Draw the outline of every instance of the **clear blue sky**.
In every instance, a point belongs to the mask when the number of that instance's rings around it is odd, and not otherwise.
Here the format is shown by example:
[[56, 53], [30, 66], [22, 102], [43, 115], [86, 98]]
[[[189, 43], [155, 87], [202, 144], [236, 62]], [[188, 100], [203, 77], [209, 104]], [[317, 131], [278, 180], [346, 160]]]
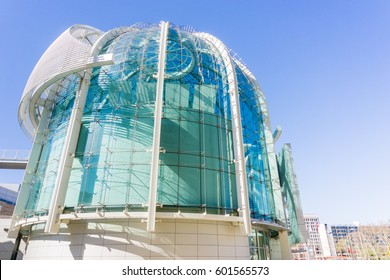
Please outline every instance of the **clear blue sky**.
[[[62, 1], [49, 0], [39, 1], [1, 0], [0, 7], [1, 64], [0, 71], [0, 85], [2, 101], [0, 105], [0, 149], [30, 149], [31, 143], [18, 126], [17, 109], [23, 89], [34, 66], [47, 47], [67, 28], [77, 23], [90, 25], [105, 31], [118, 26], [127, 26], [137, 22], [155, 23], [164, 20], [180, 25], [190, 25], [198, 30], [213, 34], [239, 55], [258, 79], [267, 100], [273, 127], [280, 124], [284, 130], [276, 148], [286, 141], [292, 143], [304, 212], [318, 214], [322, 223], [337, 224], [358, 221], [365, 223], [387, 222], [390, 218], [390, 125], [390, 1], [342, 1], [338, 0], [316, 1], [312, 0], [302, 1], [229, 0], [221, 1], [204, 0], [190, 1], [181, 0], [149, 1], [144, 0], [76, 1], [72, 0]], [[22, 172], [0, 171], [0, 182], [17, 183], [22, 179]]]

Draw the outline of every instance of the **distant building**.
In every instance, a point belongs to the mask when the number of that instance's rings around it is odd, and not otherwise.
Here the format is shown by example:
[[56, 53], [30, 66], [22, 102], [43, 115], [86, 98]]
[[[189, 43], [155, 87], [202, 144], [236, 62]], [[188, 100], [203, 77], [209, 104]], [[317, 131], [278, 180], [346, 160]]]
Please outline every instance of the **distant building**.
[[293, 244], [291, 247], [291, 250], [293, 257], [294, 260], [309, 260], [309, 257], [307, 245], [306, 243], [301, 243], [297, 244]]
[[7, 233], [10, 227], [12, 215], [17, 199], [20, 184], [8, 184], [0, 183], [0, 260], [7, 260], [11, 259], [12, 254], [15, 249], [17, 254], [15, 256], [16, 259], [23, 259], [23, 252], [18, 249], [24, 250], [25, 246], [25, 242], [22, 240], [20, 240], [21, 244], [16, 249], [15, 246], [15, 238], [8, 238]]
[[306, 242], [304, 242], [292, 246], [292, 250], [293, 256], [295, 260], [308, 260], [331, 259], [336, 256], [335, 247], [331, 233], [329, 228], [327, 224], [321, 224], [318, 216], [310, 214], [311, 215], [304, 215], [306, 229], [307, 229], [309, 236]]
[[330, 229], [328, 225], [326, 224], [320, 224], [319, 229], [320, 238], [323, 252], [323, 257], [326, 259], [330, 258], [334, 258], [336, 255], [336, 251], [333, 237]]
[[322, 244], [319, 229], [320, 225], [319, 217], [315, 215], [307, 215], [305, 214], [304, 216], [306, 228], [309, 234], [309, 238], [307, 243], [309, 256], [309, 259], [323, 259], [324, 257]]
[[346, 238], [349, 234], [357, 231], [358, 230], [358, 226], [354, 225], [332, 225], [331, 228], [332, 235], [335, 243], [336, 244], [341, 240], [346, 239]]
[[358, 253], [356, 249], [357, 240], [349, 234], [359, 231], [358, 230], [358, 226], [354, 225], [332, 225], [331, 230], [335, 245], [336, 253], [339, 258], [346, 259], [354, 259], [358, 258]]
[[0, 216], [12, 216], [16, 202], [20, 185], [16, 184], [6, 184], [0, 183]]

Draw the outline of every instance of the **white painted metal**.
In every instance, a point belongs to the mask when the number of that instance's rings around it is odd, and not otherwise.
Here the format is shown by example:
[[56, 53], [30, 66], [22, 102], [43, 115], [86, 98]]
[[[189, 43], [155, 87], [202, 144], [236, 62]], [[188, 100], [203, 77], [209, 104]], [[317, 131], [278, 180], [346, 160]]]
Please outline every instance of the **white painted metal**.
[[113, 54], [111, 53], [107, 53], [109, 54], [105, 54], [94, 56], [89, 57], [86, 61], [86, 67], [89, 68], [107, 65], [112, 64], [113, 60]]
[[[132, 30], [132, 27], [117, 28], [109, 31], [100, 36], [102, 32], [94, 28], [83, 25], [75, 25], [67, 30], [51, 45], [38, 62], [30, 76], [25, 88], [19, 108], [18, 116], [21, 127], [28, 135], [32, 136], [38, 125], [39, 120], [36, 115], [36, 107], [39, 103], [42, 93], [51, 85], [55, 82], [73, 73], [79, 72], [91, 66], [91, 62], [98, 67], [97, 60], [101, 60], [101, 65], [107, 65], [110, 59], [107, 55], [96, 56], [106, 42], [128, 31]], [[92, 48], [90, 44], [95, 42]], [[72, 52], [72, 56], [68, 55]]]
[[15, 207], [10, 228], [8, 235], [9, 238], [16, 238], [18, 231], [15, 227], [15, 224], [20, 218], [22, 216], [26, 206], [29, 196], [31, 181], [36, 170], [41, 153], [43, 145], [42, 140], [43, 142], [44, 132], [47, 127], [53, 101], [52, 100], [53, 96], [49, 96], [48, 100], [47, 100], [42, 113], [41, 118], [35, 137], [31, 152], [25, 171], [24, 177], [19, 193]]
[[160, 39], [158, 67], [157, 79], [155, 108], [154, 119], [153, 144], [152, 149], [152, 156], [150, 178], [149, 199], [148, 204], [147, 231], [154, 231], [155, 229], [156, 206], [159, 164], [160, 145], [161, 127], [162, 108], [163, 102], [164, 79], [165, 71], [166, 50], [167, 44], [167, 39], [169, 27], [169, 22], [161, 22], [160, 24], [161, 28]]
[[67, 132], [64, 143], [64, 146], [60, 157], [58, 170], [48, 214], [48, 219], [45, 226], [45, 232], [57, 233], [59, 229], [60, 223], [59, 216], [63, 210], [67, 187], [75, 151], [76, 149], [81, 123], [82, 116], [85, 104], [90, 81], [90, 71], [86, 70], [85, 72], [85, 76], [81, 79], [78, 93], [76, 95], [72, 112], [69, 122]]
[[109, 63], [113, 64], [112, 55], [105, 55], [97, 58], [94, 55], [100, 45], [94, 45], [91, 51], [91, 59], [89, 59], [87, 64], [89, 68], [84, 71], [84, 76], [81, 78], [78, 92], [75, 98], [74, 105], [71, 116], [69, 121], [67, 133], [65, 138], [64, 145], [61, 155], [55, 183], [51, 201], [47, 221], [45, 227], [45, 232], [57, 233], [60, 226], [60, 215], [63, 211], [67, 188], [74, 156], [76, 150], [82, 119], [83, 112], [85, 105], [90, 82], [90, 78], [92, 73], [92, 67], [104, 65]]
[[99, 38], [103, 33], [103, 32], [95, 28], [83, 25], [76, 25], [71, 27], [61, 34], [51, 45], [45, 52], [37, 63], [30, 76], [24, 91], [24, 95], [29, 92], [38, 85], [55, 75], [62, 72], [66, 72], [71, 69], [80, 67], [85, 65], [87, 59], [89, 58], [92, 45], [90, 43], [86, 43], [82, 38], [89, 33], [94, 33], [99, 35]]
[[[25, 88], [19, 109], [19, 119], [22, 126], [31, 136], [36, 126], [38, 128], [30, 160], [26, 172], [33, 174], [42, 147], [36, 145], [41, 145], [44, 129], [47, 125], [48, 111], [52, 105], [52, 91], [45, 100], [41, 98], [41, 94], [58, 81], [70, 75], [81, 72], [83, 76], [73, 109], [61, 157], [49, 212], [45, 232], [57, 232], [59, 224], [59, 216], [62, 211], [74, 153], [76, 148], [86, 96], [88, 89], [92, 68], [105, 65], [109, 65], [114, 63], [112, 54], [97, 55], [107, 41], [124, 33], [131, 28], [118, 28], [105, 33], [88, 26], [77, 25], [68, 29], [52, 44], [41, 58], [34, 69]], [[36, 106], [45, 103], [46, 106], [39, 121], [36, 117], [35, 112]], [[16, 207], [21, 209], [14, 217], [15, 221], [19, 219], [27, 201], [19, 201]], [[25, 182], [22, 187], [22, 192], [26, 192], [31, 181], [32, 175], [26, 175]], [[28, 194], [18, 196], [27, 199]]]
[[67, 69], [66, 71], [57, 73], [56, 74], [35, 87], [28, 95], [23, 98], [20, 104], [19, 109], [19, 121], [22, 127], [32, 136], [34, 129], [38, 125], [39, 121], [36, 115], [36, 107], [42, 101], [41, 94], [45, 91], [52, 85], [56, 82], [72, 74], [77, 73], [89, 68], [100, 66], [113, 64], [113, 54], [103, 54], [105, 55], [93, 56], [90, 57], [85, 60], [85, 64], [81, 65], [77, 65], [73, 68]]
[[283, 200], [282, 196], [279, 176], [278, 171], [276, 155], [274, 149], [274, 145], [277, 140], [277, 136], [275, 139], [272, 133], [271, 125], [267, 106], [264, 95], [253, 74], [247, 69], [245, 65], [238, 60], [234, 60], [240, 68], [247, 77], [248, 79], [252, 81], [252, 85], [254, 86], [259, 99], [261, 113], [263, 118], [264, 128], [264, 133], [266, 146], [267, 158], [269, 169], [270, 180], [273, 194], [273, 199], [275, 206], [276, 211], [276, 215], [278, 219], [284, 221], [285, 217], [284, 211]]
[[196, 35], [207, 40], [209, 42], [218, 50], [224, 62], [228, 78], [230, 99], [232, 116], [233, 138], [235, 161], [236, 180], [240, 211], [242, 215], [246, 234], [250, 234], [251, 230], [251, 223], [248, 192], [246, 173], [245, 157], [243, 145], [243, 140], [239, 98], [237, 80], [233, 61], [225, 45], [219, 40], [210, 34], [202, 33], [196, 33]]
[[[42, 56], [32, 72], [24, 90], [21, 102], [19, 106], [19, 115], [18, 113], [19, 122], [26, 133], [32, 136], [39, 122], [35, 114], [38, 101], [44, 91], [55, 82], [73, 73], [79, 72], [89, 67], [92, 63], [97, 66], [106, 65], [110, 58], [106, 55], [97, 56], [98, 52], [107, 41], [118, 36], [131, 29], [131, 27], [114, 29], [103, 34], [100, 30], [88, 26], [80, 25], [74, 25], [57, 38]], [[92, 48], [89, 42], [94, 43], [92, 58], [91, 56]], [[97, 65], [100, 60], [101, 65]], [[88, 41], [84, 38], [88, 37]]]
[[92, 40], [96, 40], [96, 37], [102, 35], [102, 31], [95, 28], [83, 25], [75, 25], [67, 30], [57, 38], [41, 57], [33, 70], [25, 87], [19, 109], [19, 121], [23, 129], [32, 136], [37, 125], [37, 121], [35, 115], [35, 104], [43, 90], [47, 88], [42, 89], [42, 85], [47, 84], [47, 81], [51, 81], [49, 85], [56, 81], [52, 79], [59, 76], [63, 73], [76, 72], [75, 69], [85, 69], [87, 61], [90, 56], [91, 47], [91, 43], [85, 39]]

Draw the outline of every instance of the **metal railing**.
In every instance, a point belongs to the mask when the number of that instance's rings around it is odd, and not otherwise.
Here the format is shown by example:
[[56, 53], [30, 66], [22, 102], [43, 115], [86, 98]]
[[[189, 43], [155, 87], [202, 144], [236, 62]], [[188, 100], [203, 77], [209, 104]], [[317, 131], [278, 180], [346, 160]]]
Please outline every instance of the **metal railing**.
[[0, 161], [20, 161], [25, 162], [23, 161], [28, 161], [30, 154], [31, 151], [29, 150], [14, 150], [4, 149], [0, 149]]

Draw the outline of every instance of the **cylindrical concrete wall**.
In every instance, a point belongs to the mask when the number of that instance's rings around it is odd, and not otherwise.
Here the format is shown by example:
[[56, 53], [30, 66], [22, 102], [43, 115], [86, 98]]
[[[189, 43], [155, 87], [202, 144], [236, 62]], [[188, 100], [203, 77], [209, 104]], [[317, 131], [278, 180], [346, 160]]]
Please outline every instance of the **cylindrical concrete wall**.
[[28, 248], [24, 256], [26, 260], [41, 259], [129, 259], [133, 260], [164, 259], [209, 259], [250, 259], [250, 253], [247, 236], [242, 227], [226, 222], [167, 219], [160, 220], [156, 225], [156, 231], [151, 233], [146, 231], [146, 223], [138, 219], [125, 219], [114, 221], [108, 220], [74, 221], [62, 225], [59, 233], [54, 235], [43, 234], [43, 226], [35, 226], [28, 241]]

